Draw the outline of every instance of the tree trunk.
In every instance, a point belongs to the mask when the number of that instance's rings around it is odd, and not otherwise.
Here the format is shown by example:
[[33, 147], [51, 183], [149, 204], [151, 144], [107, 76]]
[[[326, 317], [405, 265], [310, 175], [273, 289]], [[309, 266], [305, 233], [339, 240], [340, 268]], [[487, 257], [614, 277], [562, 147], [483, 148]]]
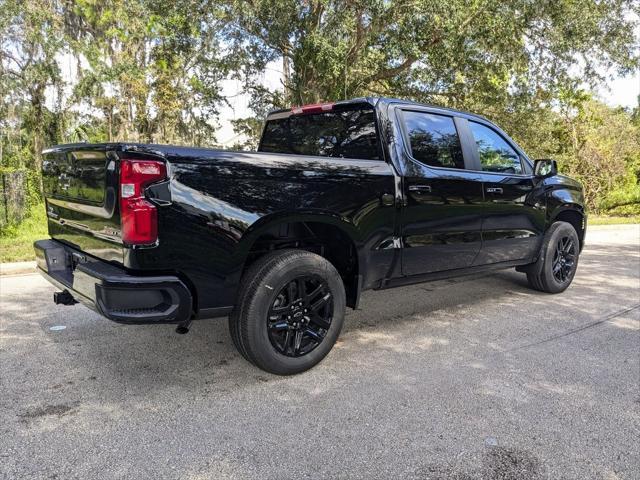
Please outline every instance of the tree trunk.
[[289, 57], [285, 54], [282, 61], [283, 69], [283, 75], [284, 95], [285, 101], [290, 104], [295, 103], [292, 102], [293, 98], [293, 87], [291, 83], [291, 62]]
[[45, 83], [36, 83], [32, 88], [30, 92], [31, 105], [32, 109], [33, 147], [33, 170], [37, 173], [39, 193], [43, 195], [43, 187], [41, 174], [42, 162], [42, 152], [44, 148], [44, 131], [45, 133], [44, 123]]

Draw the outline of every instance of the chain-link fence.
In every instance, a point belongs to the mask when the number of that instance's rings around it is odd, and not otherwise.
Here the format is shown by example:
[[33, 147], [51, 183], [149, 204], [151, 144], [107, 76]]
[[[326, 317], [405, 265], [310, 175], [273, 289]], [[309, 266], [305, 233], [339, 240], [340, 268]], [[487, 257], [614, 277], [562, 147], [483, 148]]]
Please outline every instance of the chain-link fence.
[[28, 209], [27, 192], [27, 173], [24, 171], [15, 171], [11, 172], [0, 172], [0, 228], [4, 228], [8, 224], [16, 223], [23, 219], [26, 214]]

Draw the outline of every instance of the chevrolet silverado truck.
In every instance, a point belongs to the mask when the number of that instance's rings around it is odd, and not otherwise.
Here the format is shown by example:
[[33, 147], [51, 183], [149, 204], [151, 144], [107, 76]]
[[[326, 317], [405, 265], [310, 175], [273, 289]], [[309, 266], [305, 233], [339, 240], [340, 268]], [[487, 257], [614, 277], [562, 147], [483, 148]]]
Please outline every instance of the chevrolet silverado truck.
[[228, 316], [231, 337], [240, 354], [260, 368], [279, 375], [299, 373], [314, 366], [326, 356], [337, 340], [347, 307], [357, 308], [361, 292], [508, 268], [525, 273], [532, 288], [549, 293], [563, 292], [573, 280], [585, 237], [586, 221], [582, 188], [578, 182], [557, 172], [556, 162], [546, 159], [533, 162], [501, 129], [483, 117], [459, 111], [386, 98], [363, 98], [273, 111], [267, 117], [257, 153], [175, 146], [126, 143], [60, 145], [44, 151], [43, 180], [50, 238], [34, 242], [39, 273], [61, 290], [53, 295], [57, 304], [71, 305], [80, 302], [112, 321], [129, 324], [175, 323], [179, 333], [186, 333], [193, 319]]

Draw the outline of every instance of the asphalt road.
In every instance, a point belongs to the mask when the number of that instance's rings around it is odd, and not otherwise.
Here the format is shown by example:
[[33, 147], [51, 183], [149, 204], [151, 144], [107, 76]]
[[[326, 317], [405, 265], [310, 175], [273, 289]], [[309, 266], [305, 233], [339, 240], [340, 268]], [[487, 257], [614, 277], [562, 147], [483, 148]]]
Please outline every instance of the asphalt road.
[[527, 289], [524, 275], [509, 270], [489, 276], [427, 284], [364, 294], [360, 312], [350, 312], [338, 344], [322, 364], [305, 374], [286, 378], [269, 375], [247, 364], [233, 348], [224, 319], [197, 322], [187, 336], [176, 335], [171, 326], [121, 326], [104, 320], [83, 307], [56, 307], [51, 300], [53, 288], [36, 274], [0, 278], [1, 317], [0, 478], [110, 479], [399, 478], [434, 479], [640, 479], [640, 225], [590, 230], [575, 282], [564, 294], [552, 296]]

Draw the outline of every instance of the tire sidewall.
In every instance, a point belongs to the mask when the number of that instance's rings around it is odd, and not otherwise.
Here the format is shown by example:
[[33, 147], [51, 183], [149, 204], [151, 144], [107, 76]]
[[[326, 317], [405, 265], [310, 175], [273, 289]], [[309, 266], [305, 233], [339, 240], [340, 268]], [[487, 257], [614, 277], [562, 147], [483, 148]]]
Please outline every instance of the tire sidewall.
[[[289, 374], [301, 372], [312, 367], [321, 361], [330, 351], [338, 338], [343, 324], [346, 300], [342, 279], [334, 267], [324, 258], [314, 254], [308, 253], [289, 259], [285, 262], [278, 264], [267, 273], [257, 287], [256, 292], [249, 301], [246, 324], [249, 347], [254, 354], [257, 362], [266, 369], [274, 373]], [[330, 327], [321, 343], [308, 354], [298, 357], [288, 357], [278, 352], [272, 344], [268, 334], [267, 323], [267, 314], [278, 293], [291, 281], [297, 277], [310, 274], [317, 275], [326, 281], [333, 299], [333, 315]]]

